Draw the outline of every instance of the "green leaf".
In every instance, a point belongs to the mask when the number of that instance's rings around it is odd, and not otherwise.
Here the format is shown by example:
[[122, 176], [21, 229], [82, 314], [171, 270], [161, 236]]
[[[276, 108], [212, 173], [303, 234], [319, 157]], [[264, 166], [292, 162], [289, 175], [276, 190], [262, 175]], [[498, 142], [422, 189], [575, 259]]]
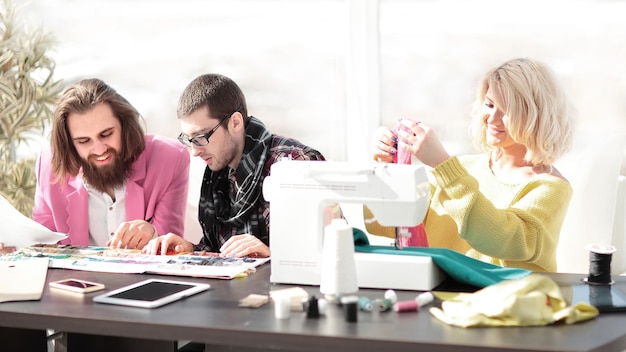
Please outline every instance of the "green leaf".
[[0, 193], [20, 211], [29, 217], [33, 207], [36, 178], [34, 171], [34, 159], [20, 159], [15, 151], [21, 146], [34, 141], [37, 135], [42, 136], [53, 115], [54, 107], [62, 90], [63, 81], [54, 79], [55, 61], [47, 54], [54, 44], [52, 36], [43, 29], [30, 30], [31, 26], [26, 25], [19, 20], [17, 1], [7, 0], [0, 0]]

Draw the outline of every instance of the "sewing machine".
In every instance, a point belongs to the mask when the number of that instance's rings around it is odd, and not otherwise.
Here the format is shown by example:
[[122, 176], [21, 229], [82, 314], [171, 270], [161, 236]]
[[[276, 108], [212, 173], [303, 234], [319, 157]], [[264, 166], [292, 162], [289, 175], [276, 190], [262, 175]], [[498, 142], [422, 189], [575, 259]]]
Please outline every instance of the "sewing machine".
[[[266, 177], [263, 186], [263, 195], [270, 204], [271, 283], [319, 285], [321, 281], [320, 262], [323, 246], [324, 227], [333, 219], [332, 209], [338, 205], [345, 207], [349, 205], [359, 210], [353, 219], [347, 218], [349, 226], [365, 229], [355, 225], [359, 218], [362, 226], [362, 203], [369, 207], [382, 226], [415, 226], [422, 222], [429, 205], [430, 189], [424, 165], [404, 165], [368, 162], [361, 163], [281, 160], [272, 165], [270, 176]], [[378, 254], [356, 252], [355, 258], [358, 286], [364, 288], [419, 290], [430, 290], [443, 281], [445, 274], [434, 263], [430, 257]]]

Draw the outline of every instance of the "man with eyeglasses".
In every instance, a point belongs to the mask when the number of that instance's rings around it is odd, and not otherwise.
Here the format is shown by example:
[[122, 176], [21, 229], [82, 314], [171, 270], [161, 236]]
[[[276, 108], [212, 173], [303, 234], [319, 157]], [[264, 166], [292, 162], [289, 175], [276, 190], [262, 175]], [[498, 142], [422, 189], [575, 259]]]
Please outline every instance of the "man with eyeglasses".
[[203, 230], [203, 236], [197, 246], [175, 234], [168, 234], [152, 240], [142, 251], [151, 254], [164, 254], [170, 252], [206, 251], [218, 252], [225, 257], [236, 257], [251, 256], [270, 257], [269, 240], [269, 203], [262, 196], [262, 184], [273, 163], [284, 158], [295, 160], [325, 160], [321, 153], [295, 140], [271, 133], [258, 118], [248, 115], [245, 97], [239, 86], [229, 78], [218, 74], [206, 74], [198, 77], [187, 86], [180, 98], [177, 110], [182, 132], [177, 139], [189, 148], [192, 155], [203, 159], [207, 166], [204, 173], [199, 204], [199, 221]]
[[61, 243], [141, 249], [154, 237], [167, 233], [183, 233], [189, 178], [190, 155], [175, 139], [144, 133], [140, 121], [141, 115], [129, 102], [112, 88], [99, 79], [85, 79], [67, 88], [58, 102], [54, 113], [51, 137], [51, 149], [43, 151], [36, 162], [37, 185], [32, 218], [52, 230], [67, 234], [69, 238]]

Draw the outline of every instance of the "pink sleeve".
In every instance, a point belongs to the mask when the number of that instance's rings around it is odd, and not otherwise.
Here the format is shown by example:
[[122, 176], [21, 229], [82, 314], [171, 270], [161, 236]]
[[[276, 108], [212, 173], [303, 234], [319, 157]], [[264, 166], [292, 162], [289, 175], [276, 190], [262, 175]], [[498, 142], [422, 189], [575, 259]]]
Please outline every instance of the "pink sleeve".
[[185, 216], [186, 212], [189, 180], [190, 158], [189, 152], [185, 149], [181, 149], [172, 160], [176, 160], [175, 164], [169, 164], [167, 168], [171, 168], [175, 171], [169, 184], [162, 197], [156, 205], [152, 222], [160, 236], [170, 232], [182, 237], [184, 233]]
[[50, 174], [49, 153], [42, 152], [37, 158], [35, 167], [36, 179], [37, 180], [35, 193], [34, 206], [32, 214], [32, 219], [53, 231], [56, 231], [52, 212], [45, 196], [44, 187], [49, 187], [50, 183]]

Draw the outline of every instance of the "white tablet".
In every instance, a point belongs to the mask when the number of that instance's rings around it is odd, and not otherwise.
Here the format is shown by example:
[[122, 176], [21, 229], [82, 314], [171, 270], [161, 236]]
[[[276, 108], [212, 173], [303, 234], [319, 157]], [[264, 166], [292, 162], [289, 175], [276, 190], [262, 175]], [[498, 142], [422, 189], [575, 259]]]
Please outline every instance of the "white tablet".
[[204, 284], [200, 283], [154, 279], [150, 279], [99, 295], [93, 298], [94, 302], [138, 307], [147, 308], [155, 308], [210, 289], [210, 284]]

